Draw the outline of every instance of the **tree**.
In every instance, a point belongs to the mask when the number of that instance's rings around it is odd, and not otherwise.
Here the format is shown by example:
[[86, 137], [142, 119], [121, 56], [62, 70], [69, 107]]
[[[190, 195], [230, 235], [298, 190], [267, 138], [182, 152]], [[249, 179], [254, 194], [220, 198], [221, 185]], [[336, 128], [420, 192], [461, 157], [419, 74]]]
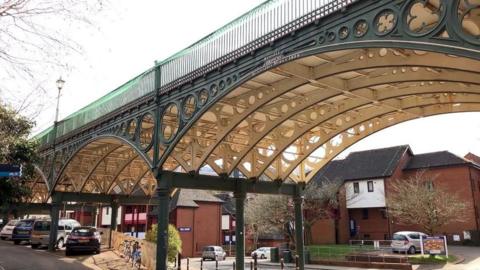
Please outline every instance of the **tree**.
[[[0, 91], [3, 101], [13, 104], [17, 111], [27, 111], [33, 107], [38, 110], [39, 98], [46, 96], [42, 81], [46, 79], [53, 73], [58, 74], [59, 69], [63, 72], [71, 69], [66, 58], [70, 55], [77, 55], [82, 53], [82, 46], [74, 37], [75, 30], [85, 27], [93, 28], [92, 18], [103, 8], [105, 0], [5, 0], [0, 2]], [[27, 89], [26, 92], [18, 89]]]
[[338, 229], [338, 214], [339, 200], [338, 196], [342, 181], [333, 181], [328, 179], [324, 179], [319, 182], [312, 182], [306, 185], [304, 196], [305, 197], [304, 204], [304, 212], [305, 242], [307, 245], [312, 243], [312, 234], [311, 230], [313, 225], [319, 220], [325, 218], [333, 218], [335, 222], [335, 228]]
[[18, 114], [12, 109], [0, 103], [0, 163], [23, 165], [23, 176], [19, 178], [0, 178], [0, 206], [7, 209], [9, 205], [18, 202], [24, 197], [29, 195], [30, 191], [23, 186], [22, 183], [34, 177], [34, 164], [38, 161], [37, 150], [37, 143], [28, 139], [31, 129], [33, 126], [33, 122]]
[[289, 197], [278, 195], [256, 195], [249, 198], [247, 201], [245, 209], [245, 222], [248, 232], [253, 236], [254, 248], [257, 248], [258, 240], [259, 236], [263, 234], [287, 233], [285, 227], [293, 221], [294, 217], [290, 207], [289, 206]]
[[[172, 224], [169, 224], [168, 229], [168, 261], [173, 263], [175, 259], [179, 252], [180, 253], [181, 253], [182, 247], [182, 243], [179, 232], [178, 231]], [[145, 239], [150, 242], [156, 243], [157, 239], [158, 228], [157, 224], [153, 224], [155, 225], [152, 225], [152, 229], [147, 232]]]
[[389, 214], [399, 223], [403, 225], [420, 225], [426, 233], [432, 235], [439, 233], [439, 229], [443, 226], [452, 223], [464, 221], [466, 206], [458, 195], [449, 191], [443, 189], [439, 186], [434, 186], [436, 176], [433, 176], [425, 171], [422, 171], [413, 176], [406, 179], [396, 179], [391, 184], [391, 191], [387, 203]]

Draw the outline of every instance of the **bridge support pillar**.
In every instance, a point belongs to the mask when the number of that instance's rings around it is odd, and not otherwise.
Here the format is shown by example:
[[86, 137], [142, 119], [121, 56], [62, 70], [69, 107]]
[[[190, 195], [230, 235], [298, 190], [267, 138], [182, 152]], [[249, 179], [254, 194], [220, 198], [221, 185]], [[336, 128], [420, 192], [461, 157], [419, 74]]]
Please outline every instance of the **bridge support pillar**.
[[117, 229], [117, 223], [118, 209], [119, 207], [118, 202], [114, 201], [113, 200], [110, 206], [111, 206], [111, 217], [109, 237], [109, 249], [112, 248], [112, 241], [113, 231], [116, 231]]
[[300, 188], [298, 188], [297, 193], [294, 197], [295, 223], [296, 248], [298, 257], [298, 264], [299, 270], [304, 270], [305, 262], [305, 253], [304, 240], [303, 207], [303, 196], [301, 195]]
[[157, 227], [157, 233], [156, 270], [167, 270], [168, 248], [168, 236], [169, 214], [170, 194], [172, 190], [170, 185], [171, 181], [171, 174], [160, 174], [159, 177], [157, 175], [157, 192], [158, 200]]
[[238, 190], [234, 192], [235, 202], [235, 208], [236, 206], [235, 212], [236, 216], [235, 225], [235, 232], [236, 238], [235, 242], [236, 250], [235, 249], [236, 257], [236, 270], [244, 270], [245, 250], [244, 224], [244, 208], [246, 196], [246, 192], [243, 190]]
[[52, 202], [50, 212], [51, 220], [50, 231], [48, 249], [50, 251], [55, 251], [56, 247], [58, 231], [59, 216], [60, 206], [61, 206], [61, 202], [58, 197], [59, 196], [53, 195], [52, 198]]

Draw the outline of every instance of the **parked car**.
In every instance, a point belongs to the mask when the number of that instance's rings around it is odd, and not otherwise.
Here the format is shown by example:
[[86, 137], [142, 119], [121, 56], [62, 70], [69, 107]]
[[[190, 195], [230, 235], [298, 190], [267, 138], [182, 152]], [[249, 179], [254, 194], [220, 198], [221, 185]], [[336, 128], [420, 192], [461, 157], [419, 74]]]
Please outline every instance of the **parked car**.
[[425, 233], [412, 231], [401, 231], [393, 234], [391, 246], [393, 252], [407, 252], [410, 254], [415, 254], [416, 252], [421, 250], [420, 242], [420, 238], [428, 236]]
[[202, 256], [202, 260], [210, 259], [218, 261], [219, 260], [225, 260], [226, 258], [226, 253], [222, 247], [218, 246], [205, 246], [203, 249]]
[[32, 228], [35, 221], [35, 219], [23, 219], [18, 222], [12, 232], [12, 241], [13, 239], [15, 245], [19, 245], [22, 241], [26, 241], [29, 242], [30, 240]]
[[[35, 220], [32, 231], [31, 236], [30, 242], [32, 249], [36, 249], [40, 246], [47, 246], [49, 243], [49, 239], [51, 224], [51, 220]], [[81, 225], [79, 222], [73, 219], [60, 219], [58, 224], [57, 237], [56, 244], [57, 248], [63, 248], [64, 244], [67, 237], [75, 227], [80, 227]]]
[[100, 253], [100, 249], [101, 235], [94, 227], [83, 226], [81, 227], [77, 227], [72, 230], [66, 241], [66, 256], [69, 256], [73, 254], [73, 252], [80, 251], [91, 251], [95, 253]]
[[256, 253], [257, 258], [262, 259], [269, 259], [271, 256], [271, 251], [272, 247], [261, 247], [255, 250], [251, 253], [253, 259]]
[[9, 239], [7, 240], [11, 240], [13, 231], [16, 225], [20, 220], [10, 220], [2, 229], [0, 233], [0, 239], [4, 240]]

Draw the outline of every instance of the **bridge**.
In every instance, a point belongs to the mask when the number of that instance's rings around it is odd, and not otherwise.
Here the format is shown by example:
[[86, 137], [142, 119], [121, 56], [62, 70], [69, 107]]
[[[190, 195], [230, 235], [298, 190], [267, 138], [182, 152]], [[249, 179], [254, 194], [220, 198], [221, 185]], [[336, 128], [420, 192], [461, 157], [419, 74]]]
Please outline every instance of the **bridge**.
[[[376, 132], [405, 121], [439, 114], [480, 111], [480, 2], [476, 0], [273, 0], [266, 2], [182, 51], [162, 61], [100, 99], [58, 122], [37, 136], [41, 144], [42, 161], [38, 166], [38, 177], [26, 185], [34, 191], [26, 203], [48, 205], [54, 221], [58, 219], [58, 210], [62, 201], [109, 203], [115, 210], [119, 204], [138, 203], [158, 203], [159, 232], [157, 255], [157, 269], [166, 269], [168, 206], [170, 195], [178, 188], [190, 188], [231, 191], [235, 194], [237, 227], [236, 235], [237, 269], [244, 269], [243, 207], [247, 193], [281, 194], [294, 197], [297, 228], [302, 228], [302, 194], [304, 186], [324, 165], [349, 146]], [[297, 244], [301, 270], [304, 264], [302, 229], [297, 229]], [[218, 176], [203, 174], [205, 170], [214, 171]], [[52, 235], [56, 234], [56, 227], [52, 226]]]

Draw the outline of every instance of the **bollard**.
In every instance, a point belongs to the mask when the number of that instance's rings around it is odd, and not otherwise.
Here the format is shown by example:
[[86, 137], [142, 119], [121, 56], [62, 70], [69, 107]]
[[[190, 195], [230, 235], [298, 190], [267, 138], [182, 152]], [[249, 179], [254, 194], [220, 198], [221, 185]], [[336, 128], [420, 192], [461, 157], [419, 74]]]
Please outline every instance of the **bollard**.
[[284, 260], [282, 257], [280, 260], [280, 268], [283, 270], [284, 268]]
[[203, 268], [203, 257], [200, 262], [200, 269], [202, 270]]
[[250, 261], [250, 270], [253, 270], [253, 263], [254, 262]]
[[235, 270], [236, 269], [235, 260], [233, 263], [233, 270]]
[[177, 260], [178, 262], [177, 267], [178, 265], [177, 269], [180, 270], [181, 270], [181, 255], [182, 254], [178, 253], [178, 260]]
[[189, 270], [189, 257], [187, 257], [187, 270]]
[[215, 260], [215, 269], [218, 270], [218, 261], [216, 257]]
[[297, 254], [295, 257], [295, 269], [299, 269], [299, 257]]
[[256, 270], [257, 270], [258, 264], [258, 260], [257, 262], [258, 257], [259, 256], [255, 253], [253, 257], [254, 261], [253, 262], [253, 269]]

